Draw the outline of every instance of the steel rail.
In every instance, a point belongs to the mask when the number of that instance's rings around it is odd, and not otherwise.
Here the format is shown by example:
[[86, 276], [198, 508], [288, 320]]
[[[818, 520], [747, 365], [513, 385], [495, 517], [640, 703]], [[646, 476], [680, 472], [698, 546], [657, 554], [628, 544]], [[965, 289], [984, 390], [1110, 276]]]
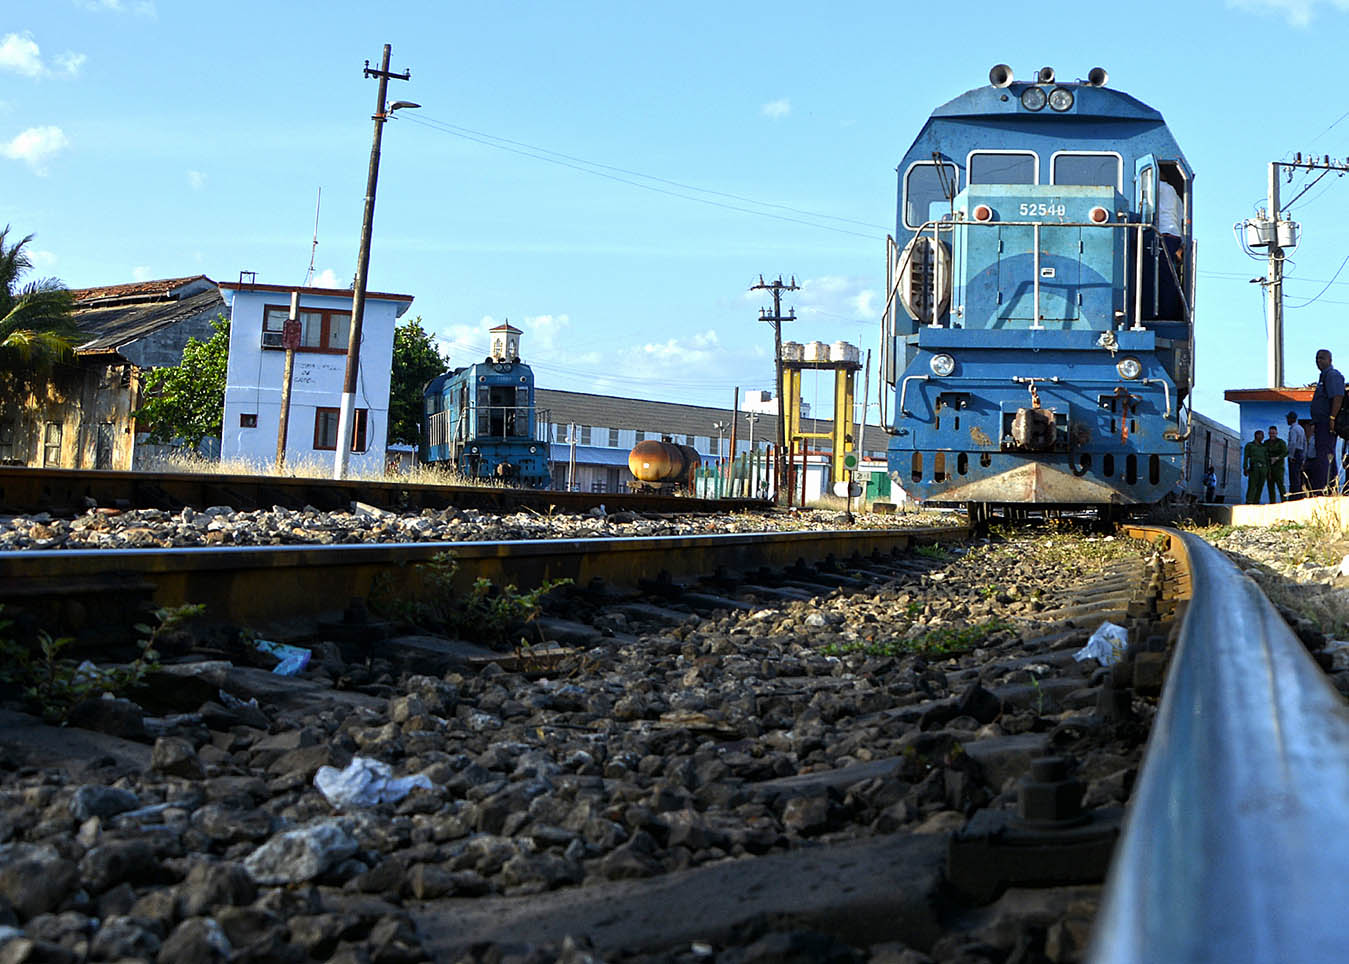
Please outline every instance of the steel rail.
[[550, 579], [568, 578], [582, 587], [597, 579], [628, 586], [665, 577], [675, 580], [712, 574], [721, 569], [745, 572], [764, 566], [779, 567], [888, 552], [911, 544], [966, 538], [967, 528], [865, 529], [610, 538], [335, 545], [95, 550], [19, 550], [0, 552], [0, 603], [35, 604], [45, 599], [60, 608], [73, 599], [86, 599], [80, 610], [93, 614], [137, 594], [158, 606], [205, 604], [208, 619], [254, 624], [340, 612], [353, 597], [368, 598], [373, 591], [414, 594], [422, 582], [417, 565], [449, 552], [457, 563], [456, 587], [468, 588], [478, 577], [528, 590]]
[[54, 469], [0, 466], [0, 512], [33, 513], [44, 511], [83, 512], [88, 498], [102, 506], [175, 509], [187, 505], [199, 508], [223, 504], [239, 510], [270, 508], [275, 504], [297, 509], [309, 505], [326, 510], [345, 508], [354, 500], [389, 510], [456, 507], [500, 511], [524, 509], [584, 512], [602, 504], [611, 512], [624, 510], [671, 513], [755, 510], [772, 505], [763, 499], [707, 499], [640, 493], [587, 493], [486, 486], [435, 484], [377, 480], [337, 480], [295, 477], [202, 473], [156, 473], [83, 469]]
[[1096, 964], [1144, 962], [1328, 962], [1346, 959], [1342, 914], [1349, 899], [1349, 708], [1253, 581], [1243, 576], [1219, 551], [1188, 532], [1136, 528], [1147, 537], [1165, 533], [1180, 564], [1188, 569], [1193, 596], [1184, 614], [1158, 713], [1129, 808], [1125, 832], [1114, 855], [1088, 959]]

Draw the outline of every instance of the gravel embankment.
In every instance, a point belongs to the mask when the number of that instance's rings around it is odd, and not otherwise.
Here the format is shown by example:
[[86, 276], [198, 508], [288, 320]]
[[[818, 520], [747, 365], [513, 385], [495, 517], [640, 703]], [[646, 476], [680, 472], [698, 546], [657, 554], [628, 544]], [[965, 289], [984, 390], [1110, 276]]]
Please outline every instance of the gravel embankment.
[[[958, 828], [977, 807], [1013, 808], [1016, 780], [1030, 757], [1052, 750], [1075, 753], [1090, 806], [1123, 804], [1137, 764], [1142, 726], [1090, 720], [1106, 670], [1071, 657], [1095, 625], [1073, 625], [1053, 613], [1079, 580], [1139, 569], [1141, 545], [1063, 534], [914, 554], [882, 585], [792, 601], [746, 597], [747, 608], [702, 616], [646, 601], [571, 598], [564, 612], [586, 611], [606, 639], [536, 673], [453, 665], [432, 672], [399, 673], [409, 657], [396, 640], [367, 649], [317, 641], [309, 668], [294, 680], [217, 661], [188, 676], [164, 674], [133, 702], [96, 699], [81, 721], [106, 732], [48, 728], [10, 711], [0, 731], [0, 953], [4, 960], [415, 962], [426, 959], [428, 940], [444, 959], [478, 961], [649, 959], [976, 961], [1079, 959], [1094, 905], [1094, 889], [1047, 897], [1037, 918], [972, 917], [955, 930], [875, 943], [825, 935], [795, 919], [796, 907], [717, 927], [741, 895], [706, 893], [706, 938], [660, 949], [658, 928], [612, 935], [609, 947], [587, 950], [598, 931], [558, 937], [538, 922], [548, 900], [589, 891], [640, 900], [642, 887], [708, 869], [731, 874], [746, 859], [832, 853], [860, 841], [911, 846], [939, 863], [943, 851], [922, 841]], [[313, 785], [320, 766], [345, 767], [356, 756], [387, 762], [396, 776], [424, 775], [430, 785], [399, 801], [337, 811]], [[436, 921], [473, 919], [461, 902], [513, 899], [509, 932], [488, 928], [456, 938]], [[455, 533], [535, 524], [518, 516], [486, 524], [461, 513], [444, 521]], [[611, 520], [571, 521], [586, 534], [606, 533]], [[658, 534], [689, 522], [632, 520]], [[198, 535], [194, 516], [158, 520]], [[11, 524], [10, 538], [32, 539], [32, 525]], [[66, 546], [84, 530], [66, 526]]]

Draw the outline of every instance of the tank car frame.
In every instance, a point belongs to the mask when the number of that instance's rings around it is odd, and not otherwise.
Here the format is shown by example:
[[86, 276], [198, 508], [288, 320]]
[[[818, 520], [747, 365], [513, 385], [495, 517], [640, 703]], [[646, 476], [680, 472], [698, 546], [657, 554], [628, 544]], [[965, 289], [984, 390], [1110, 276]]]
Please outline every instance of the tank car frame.
[[[969, 91], [934, 111], [898, 166], [897, 227], [887, 253], [888, 296], [882, 334], [882, 371], [890, 387], [893, 419], [885, 414], [890, 474], [910, 495], [934, 504], [1122, 507], [1156, 502], [1174, 487], [1183, 469], [1193, 367], [1194, 246], [1190, 226], [1193, 172], [1159, 113], [1123, 92], [1107, 88], [1099, 67], [1086, 82], [1058, 83], [1046, 67], [1029, 83], [1013, 82], [1010, 70], [999, 64], [986, 86]], [[1182, 270], [1172, 270], [1156, 228], [1159, 180], [1177, 184], [1183, 212]]]

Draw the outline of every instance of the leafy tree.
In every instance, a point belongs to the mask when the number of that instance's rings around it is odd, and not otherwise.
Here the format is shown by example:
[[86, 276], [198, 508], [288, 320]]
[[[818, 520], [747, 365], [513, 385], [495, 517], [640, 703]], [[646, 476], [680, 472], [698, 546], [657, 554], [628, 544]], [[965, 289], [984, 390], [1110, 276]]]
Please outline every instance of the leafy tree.
[[34, 266], [25, 249], [34, 236], [29, 235], [7, 247], [5, 242], [10, 230], [8, 224], [0, 233], [0, 369], [21, 373], [47, 369], [56, 362], [69, 357], [81, 334], [72, 317], [73, 298], [63, 283], [52, 277], [21, 284], [19, 279]]
[[216, 334], [204, 343], [189, 337], [179, 365], [152, 369], [147, 376], [144, 396], [147, 400], [135, 414], [136, 419], [148, 427], [150, 442], [167, 443], [181, 438], [194, 450], [205, 437], [219, 435], [223, 420], [229, 341], [229, 322], [221, 314], [211, 324]]
[[449, 359], [441, 355], [431, 335], [422, 326], [422, 319], [418, 316], [406, 324], [395, 328], [394, 337], [389, 409], [389, 439], [390, 443], [417, 444], [421, 438], [420, 425], [423, 408], [423, 392], [427, 381], [449, 369]]

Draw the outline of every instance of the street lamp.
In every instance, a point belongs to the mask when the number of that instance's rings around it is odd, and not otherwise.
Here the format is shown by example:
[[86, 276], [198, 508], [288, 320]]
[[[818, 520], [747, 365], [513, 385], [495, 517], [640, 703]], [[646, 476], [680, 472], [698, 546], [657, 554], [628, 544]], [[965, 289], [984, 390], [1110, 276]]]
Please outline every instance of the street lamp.
[[729, 423], [719, 420], [713, 422], [713, 428], [718, 434], [718, 443], [716, 457], [719, 462], [723, 456], [723, 436], [726, 429], [729, 428]]
[[743, 413], [749, 425], [749, 439], [748, 443], [750, 452], [754, 452], [754, 425], [761, 417], [759, 413], [751, 412]]

